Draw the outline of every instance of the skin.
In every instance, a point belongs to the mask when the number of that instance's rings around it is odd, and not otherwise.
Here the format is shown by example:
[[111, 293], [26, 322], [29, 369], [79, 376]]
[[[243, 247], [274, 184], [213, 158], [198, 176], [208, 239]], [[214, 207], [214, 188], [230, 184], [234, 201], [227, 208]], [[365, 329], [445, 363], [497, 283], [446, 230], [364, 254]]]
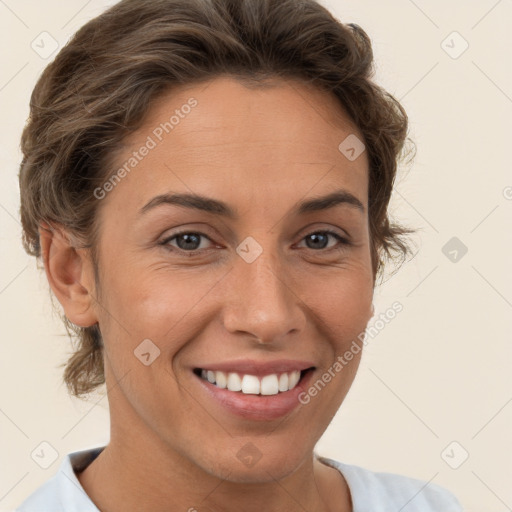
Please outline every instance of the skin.
[[[99, 323], [104, 342], [105, 371], [111, 419], [111, 441], [98, 458], [77, 477], [92, 500], [104, 512], [152, 510], [159, 511], [207, 510], [218, 511], [352, 511], [350, 494], [342, 474], [315, 459], [313, 449], [334, 416], [352, 384], [361, 356], [361, 351], [307, 405], [299, 406], [283, 419], [259, 422], [228, 414], [206, 396], [191, 369], [200, 363], [250, 358], [258, 360], [297, 359], [314, 361], [316, 369], [311, 383], [317, 380], [364, 330], [371, 317], [374, 279], [371, 261], [368, 216], [368, 163], [366, 152], [351, 162], [337, 148], [350, 133], [364, 139], [333, 96], [298, 82], [275, 80], [272, 87], [250, 88], [227, 76], [201, 84], [183, 86], [159, 98], [137, 130], [114, 157], [113, 172], [144, 144], [151, 132], [192, 96], [199, 102], [100, 203], [99, 271], [100, 287], [96, 288], [89, 250], [72, 247], [65, 230], [40, 231], [48, 281], [70, 320], [81, 327]], [[236, 220], [173, 205], [162, 205], [140, 216], [139, 211], [152, 197], [169, 192], [193, 192], [224, 201], [240, 214]], [[347, 190], [363, 203], [364, 212], [344, 203], [326, 210], [298, 215], [291, 210], [298, 201], [328, 194], [337, 189]], [[250, 265], [236, 253], [236, 247], [250, 235], [264, 250]], [[150, 338], [161, 354], [147, 367], [133, 353], [142, 340]], [[164, 246], [157, 243], [182, 230], [206, 235], [195, 246], [195, 255], [176, 237]], [[261, 452], [261, 458], [253, 467], [244, 466], [235, 455], [249, 441]], [[323, 246], [313, 244], [310, 235], [329, 228], [352, 242], [346, 246], [330, 235]]]

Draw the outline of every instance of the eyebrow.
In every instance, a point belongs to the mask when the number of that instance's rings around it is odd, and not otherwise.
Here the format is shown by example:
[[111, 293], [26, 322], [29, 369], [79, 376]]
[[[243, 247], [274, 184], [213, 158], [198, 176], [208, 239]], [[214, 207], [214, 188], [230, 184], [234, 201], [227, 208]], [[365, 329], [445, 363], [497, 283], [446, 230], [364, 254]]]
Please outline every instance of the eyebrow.
[[[171, 194], [163, 194], [156, 196], [152, 199], [140, 209], [139, 214], [143, 214], [163, 204], [169, 204], [202, 211], [231, 219], [238, 219], [238, 213], [225, 202], [197, 194], [189, 193], [173, 193]], [[359, 199], [349, 192], [341, 189], [324, 196], [309, 199], [296, 204], [293, 212], [299, 214], [326, 210], [342, 204], [352, 207], [364, 213], [365, 209], [363, 204]]]

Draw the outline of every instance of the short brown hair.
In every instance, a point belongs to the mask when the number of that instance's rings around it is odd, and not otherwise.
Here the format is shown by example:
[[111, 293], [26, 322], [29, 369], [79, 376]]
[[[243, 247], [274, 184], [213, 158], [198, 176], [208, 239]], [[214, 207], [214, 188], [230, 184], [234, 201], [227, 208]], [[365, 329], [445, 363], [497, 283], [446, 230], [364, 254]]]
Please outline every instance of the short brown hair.
[[[63, 48], [38, 80], [31, 97], [30, 117], [22, 135], [23, 159], [20, 168], [21, 216], [24, 250], [40, 259], [41, 253], [38, 229], [42, 222], [63, 226], [87, 247], [95, 253], [99, 201], [92, 192], [108, 177], [107, 161], [124, 137], [138, 127], [157, 96], [175, 86], [207, 80], [226, 74], [256, 83], [265, 78], [290, 78], [311, 84], [335, 95], [363, 135], [369, 162], [369, 220], [374, 280], [387, 260], [404, 259], [410, 251], [405, 236], [410, 230], [390, 222], [387, 211], [399, 160], [403, 155], [407, 134], [408, 120], [404, 109], [396, 99], [373, 81], [373, 54], [370, 39], [358, 25], [340, 23], [324, 7], [312, 0], [123, 0], [83, 26]], [[65, 365], [64, 380], [73, 396], [85, 395], [104, 383], [102, 340], [98, 325], [84, 328], [72, 324], [63, 316], [68, 333], [77, 335], [78, 346]]]

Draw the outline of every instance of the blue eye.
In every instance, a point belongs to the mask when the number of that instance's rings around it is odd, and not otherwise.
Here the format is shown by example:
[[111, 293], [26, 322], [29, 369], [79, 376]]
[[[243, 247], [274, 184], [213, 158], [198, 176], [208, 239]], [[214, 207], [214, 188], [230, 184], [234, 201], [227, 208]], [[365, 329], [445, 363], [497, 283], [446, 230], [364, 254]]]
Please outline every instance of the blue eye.
[[[209, 249], [201, 246], [201, 239], [212, 240], [206, 235], [199, 232], [195, 232], [183, 231], [185, 232], [176, 233], [159, 243], [170, 250], [177, 249], [180, 251], [188, 253], [191, 255]], [[317, 252], [323, 250], [328, 250], [340, 248], [335, 246], [327, 247], [329, 241], [329, 237], [335, 238], [339, 245], [344, 246], [350, 245], [349, 241], [334, 231], [326, 230], [312, 232], [306, 236], [300, 241], [309, 240], [312, 242], [307, 248]], [[176, 245], [170, 244], [175, 241]]]
[[182, 232], [174, 234], [172, 237], [167, 238], [161, 242], [161, 245], [168, 246], [172, 240], [176, 240], [177, 246], [178, 249], [187, 252], [198, 251], [201, 244], [201, 238], [205, 238], [211, 241], [207, 236], [201, 233], [195, 232]]
[[[312, 241], [312, 246], [307, 247], [314, 250], [325, 249], [329, 241], [329, 237], [332, 237], [338, 241], [340, 245], [350, 245], [349, 241], [345, 238], [341, 236], [337, 233], [333, 231], [328, 230], [318, 231], [309, 234], [304, 237], [303, 240], [308, 240]], [[328, 248], [328, 250], [337, 248], [335, 246]]]

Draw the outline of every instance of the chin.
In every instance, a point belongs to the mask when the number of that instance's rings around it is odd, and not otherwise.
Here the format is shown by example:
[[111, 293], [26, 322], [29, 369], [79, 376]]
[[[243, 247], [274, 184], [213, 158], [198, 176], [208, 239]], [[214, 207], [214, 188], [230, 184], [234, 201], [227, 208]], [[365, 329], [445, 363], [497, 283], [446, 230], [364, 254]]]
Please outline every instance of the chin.
[[238, 450], [234, 450], [230, 453], [225, 452], [217, 458], [217, 460], [208, 467], [204, 467], [204, 454], [200, 464], [206, 472], [218, 478], [235, 483], [266, 483], [285, 478], [301, 466], [304, 461], [305, 454], [287, 447], [286, 451], [273, 449], [269, 449], [265, 451], [259, 450], [252, 442], [248, 441]]

